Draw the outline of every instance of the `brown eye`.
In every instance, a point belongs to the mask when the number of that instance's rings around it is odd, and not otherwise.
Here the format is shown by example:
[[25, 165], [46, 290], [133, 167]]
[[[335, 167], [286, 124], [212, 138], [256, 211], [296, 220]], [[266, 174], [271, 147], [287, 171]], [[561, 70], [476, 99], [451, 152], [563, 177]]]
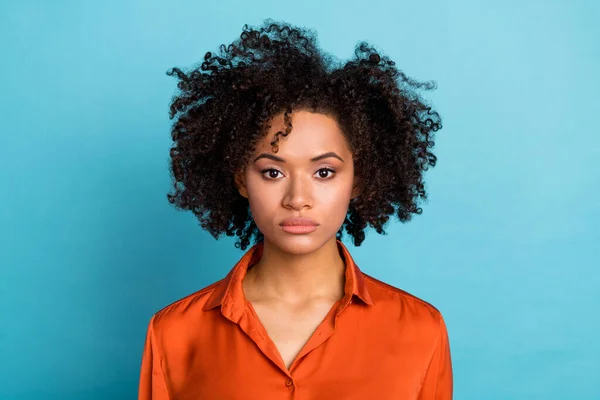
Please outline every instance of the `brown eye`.
[[331, 178], [331, 175], [335, 173], [335, 171], [329, 168], [322, 168], [317, 171], [319, 178], [323, 179], [327, 179]]
[[270, 168], [272, 169], [266, 169], [260, 172], [264, 175], [262, 176], [264, 176], [269, 179], [277, 179], [281, 173], [278, 170], [274, 169]]

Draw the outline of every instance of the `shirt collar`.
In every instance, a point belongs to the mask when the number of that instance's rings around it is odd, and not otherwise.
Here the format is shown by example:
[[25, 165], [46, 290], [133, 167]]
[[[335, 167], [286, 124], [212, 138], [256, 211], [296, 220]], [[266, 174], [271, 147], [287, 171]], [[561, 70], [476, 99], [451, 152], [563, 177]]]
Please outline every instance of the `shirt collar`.
[[[252, 246], [240, 259], [225, 278], [215, 284], [215, 288], [202, 310], [208, 310], [216, 307], [220, 305], [223, 315], [233, 321], [237, 323], [245, 311], [246, 303], [242, 285], [243, 280], [249, 267], [259, 261], [262, 255], [264, 242], [261, 241]], [[362, 302], [368, 305], [374, 305], [373, 300], [366, 286], [364, 275], [354, 261], [347, 248], [340, 240], [336, 240], [338, 250], [344, 261], [346, 266], [344, 296], [341, 301], [338, 309], [338, 313], [348, 306], [354, 296], [358, 297]]]

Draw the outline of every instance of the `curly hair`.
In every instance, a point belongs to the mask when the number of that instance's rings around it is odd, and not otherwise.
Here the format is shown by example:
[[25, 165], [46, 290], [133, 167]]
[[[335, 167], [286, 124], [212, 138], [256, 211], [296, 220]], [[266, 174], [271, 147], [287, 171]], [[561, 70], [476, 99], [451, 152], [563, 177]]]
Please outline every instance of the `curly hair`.
[[314, 31], [267, 19], [258, 29], [244, 25], [240, 38], [228, 45], [221, 45], [217, 54], [207, 52], [202, 63], [188, 72], [172, 67], [166, 74], [177, 77], [179, 92], [172, 98], [169, 117], [174, 120], [171, 130], [173, 145], [170, 151], [170, 170], [173, 182], [172, 192], [167, 195], [169, 202], [181, 210], [191, 210], [204, 228], [216, 239], [222, 234], [240, 237], [234, 245], [242, 250], [264, 238], [252, 219], [248, 199], [240, 195], [234, 181], [234, 174], [244, 168], [258, 141], [265, 137], [273, 116], [284, 112], [285, 130], [276, 133], [271, 144], [276, 153], [279, 135], [287, 136], [292, 131], [291, 114], [295, 109], [323, 113], [336, 119], [352, 151], [356, 174], [361, 186], [361, 194], [350, 201], [346, 217], [336, 236], [340, 240], [344, 230], [352, 237], [356, 247], [365, 240], [365, 229], [370, 225], [377, 233], [385, 234], [384, 227], [392, 213], [402, 222], [410, 221], [412, 214], [421, 214], [420, 201], [427, 199], [422, 172], [435, 165], [437, 158], [430, 150], [434, 145], [433, 135], [441, 126], [441, 118], [417, 93], [417, 89], [432, 90], [436, 83], [415, 81], [396, 68], [394, 62], [363, 40], [356, 45], [354, 57], [345, 63], [319, 49]]

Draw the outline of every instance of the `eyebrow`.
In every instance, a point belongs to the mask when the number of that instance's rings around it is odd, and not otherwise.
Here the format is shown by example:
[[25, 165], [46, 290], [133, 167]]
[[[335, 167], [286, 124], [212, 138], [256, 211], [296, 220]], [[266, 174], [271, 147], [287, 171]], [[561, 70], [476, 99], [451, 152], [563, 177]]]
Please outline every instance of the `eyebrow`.
[[[334, 152], [328, 152], [317, 156], [316, 156], [310, 159], [311, 162], [314, 162], [333, 157], [338, 159], [343, 162], [345, 161], [338, 155]], [[271, 154], [267, 153], [263, 153], [261, 154], [255, 158], [253, 162], [255, 162], [262, 158], [265, 158], [280, 162], [284, 162], [285, 163], [284, 159], [278, 156]]]

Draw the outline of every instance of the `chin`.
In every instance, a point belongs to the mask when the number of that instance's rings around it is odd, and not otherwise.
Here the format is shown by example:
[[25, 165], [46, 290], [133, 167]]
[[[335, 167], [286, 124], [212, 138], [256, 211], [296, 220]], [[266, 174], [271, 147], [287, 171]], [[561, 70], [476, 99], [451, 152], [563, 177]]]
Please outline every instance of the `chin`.
[[313, 235], [315, 233], [299, 235], [289, 234], [284, 232], [277, 234], [275, 238], [273, 235], [265, 236], [265, 239], [282, 251], [289, 254], [298, 255], [310, 254], [323, 246], [330, 238], [324, 238], [320, 235]]

